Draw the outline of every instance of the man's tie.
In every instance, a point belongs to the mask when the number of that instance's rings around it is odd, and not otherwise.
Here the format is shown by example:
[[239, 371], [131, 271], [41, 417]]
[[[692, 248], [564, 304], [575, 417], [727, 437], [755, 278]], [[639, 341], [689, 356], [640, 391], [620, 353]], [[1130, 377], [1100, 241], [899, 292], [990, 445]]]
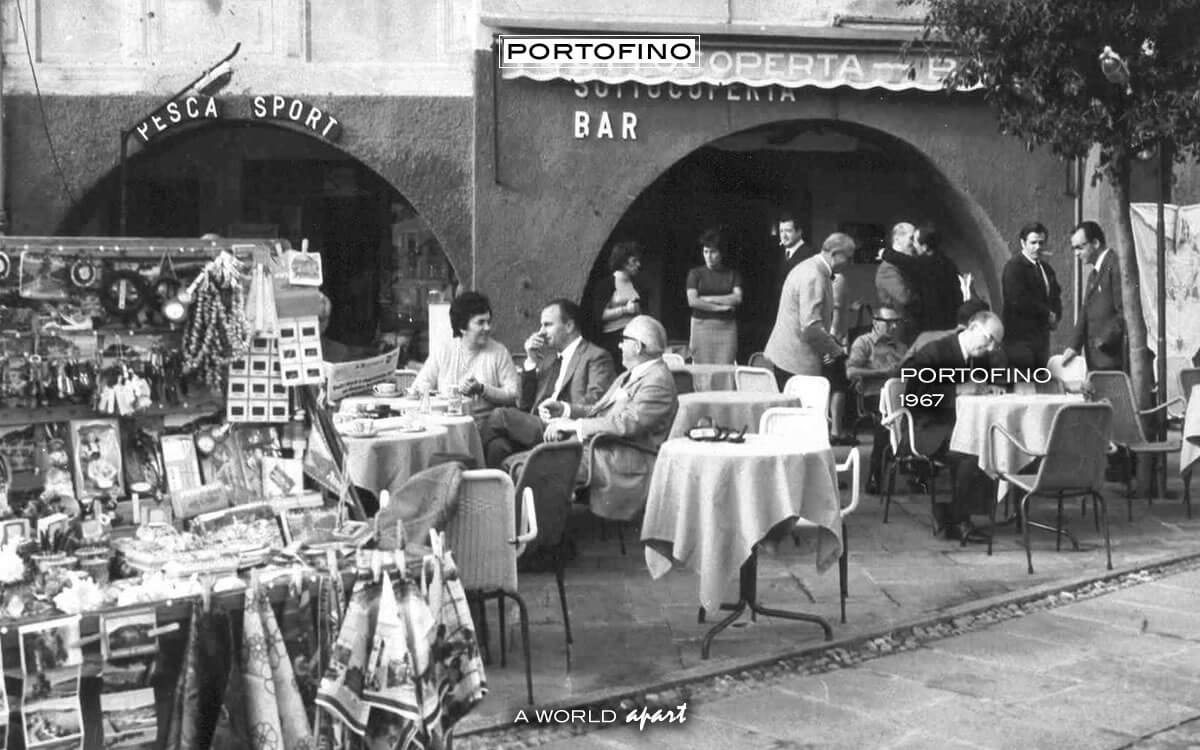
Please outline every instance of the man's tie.
[[1044, 287], [1048, 297], [1050, 293], [1050, 286], [1048, 278], [1042, 263], [1039, 260], [1036, 265], [1044, 284]]
[[553, 391], [549, 396], [552, 400], [559, 400], [561, 391], [566, 382], [560, 383], [561, 373], [563, 358], [562, 354], [558, 353], [549, 369], [548, 376], [552, 375]]
[[1098, 277], [1097, 269], [1094, 266], [1089, 272], [1085, 284], [1084, 302], [1092, 295], [1095, 290]]

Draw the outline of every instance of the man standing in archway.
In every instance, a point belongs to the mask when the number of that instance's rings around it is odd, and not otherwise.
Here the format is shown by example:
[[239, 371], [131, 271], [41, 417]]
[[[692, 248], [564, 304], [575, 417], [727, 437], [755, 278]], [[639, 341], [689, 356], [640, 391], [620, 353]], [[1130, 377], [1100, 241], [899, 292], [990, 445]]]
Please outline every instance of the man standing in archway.
[[1045, 260], [1048, 232], [1042, 223], [1034, 222], [1022, 227], [1019, 234], [1020, 252], [1012, 257], [1005, 266], [1002, 277], [1003, 321], [1009, 340], [1007, 351], [1010, 366], [1021, 368], [1038, 368], [1046, 366], [1049, 356], [1050, 332], [1056, 328], [1062, 314], [1061, 290], [1052, 267]]
[[780, 246], [784, 254], [782, 260], [780, 279], [785, 278], [796, 265], [815, 254], [810, 248], [806, 247], [802, 231], [798, 226], [796, 219], [792, 214], [786, 213], [780, 216], [777, 227], [779, 236]]

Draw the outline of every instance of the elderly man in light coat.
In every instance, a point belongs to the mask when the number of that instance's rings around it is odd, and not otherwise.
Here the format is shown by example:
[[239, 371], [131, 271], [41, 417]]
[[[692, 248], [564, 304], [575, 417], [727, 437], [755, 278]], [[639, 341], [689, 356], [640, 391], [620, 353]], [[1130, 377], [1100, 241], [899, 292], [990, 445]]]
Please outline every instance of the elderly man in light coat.
[[855, 246], [852, 238], [842, 233], [833, 233], [825, 240], [819, 253], [797, 265], [789, 274], [784, 283], [777, 318], [764, 351], [765, 355], [774, 364], [777, 381], [782, 390], [788, 378], [795, 374], [824, 375], [827, 368], [846, 351], [834, 337], [832, 330], [835, 304], [833, 277], [835, 273], [849, 262], [853, 255]]

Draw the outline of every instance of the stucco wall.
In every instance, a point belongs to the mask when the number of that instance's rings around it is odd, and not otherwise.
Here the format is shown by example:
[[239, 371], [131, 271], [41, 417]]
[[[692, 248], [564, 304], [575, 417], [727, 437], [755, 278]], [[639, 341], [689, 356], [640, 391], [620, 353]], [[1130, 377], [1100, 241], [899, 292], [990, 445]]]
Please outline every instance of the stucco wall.
[[[998, 274], [1015, 241], [1010, 238], [1023, 221], [1035, 218], [1063, 233], [1072, 220], [1072, 200], [1063, 193], [1063, 165], [1042, 153], [1029, 153], [1017, 141], [999, 136], [993, 116], [983, 105], [968, 97], [930, 94], [802, 90], [793, 102], [666, 99], [578, 98], [571, 84], [563, 82], [499, 81], [496, 108], [498, 153], [493, 153], [492, 64], [485, 54], [477, 63], [478, 89], [477, 247], [479, 278], [494, 298], [499, 338], [516, 347], [544, 300], [557, 295], [580, 297], [598, 252], [631, 202], [669, 165], [713, 139], [765, 123], [793, 119], [830, 119], [857, 123], [892, 135], [924, 154], [948, 184], [946, 204], [969, 231], [957, 240], [978, 244], [955, 249], [991, 261], [985, 284], [994, 302], [998, 297]], [[574, 137], [573, 112], [589, 111], [594, 121], [606, 110], [618, 126], [623, 110], [637, 114], [637, 140], [604, 139]], [[938, 219], [938, 207], [930, 206], [930, 218]]]
[[[410, 201], [435, 233], [461, 277], [468, 277], [471, 262], [472, 162], [472, 102], [470, 98], [378, 97], [346, 97], [307, 97], [308, 102], [336, 115], [344, 126], [338, 147], [382, 176]], [[71, 205], [64, 182], [77, 201], [119, 165], [119, 130], [139, 120], [159, 103], [159, 98], [132, 96], [44, 97], [49, 131], [62, 168], [61, 179], [51, 157], [37, 101], [31, 96], [5, 97], [8, 206], [11, 234], [56, 234]], [[226, 97], [226, 119], [249, 118], [250, 97]]]

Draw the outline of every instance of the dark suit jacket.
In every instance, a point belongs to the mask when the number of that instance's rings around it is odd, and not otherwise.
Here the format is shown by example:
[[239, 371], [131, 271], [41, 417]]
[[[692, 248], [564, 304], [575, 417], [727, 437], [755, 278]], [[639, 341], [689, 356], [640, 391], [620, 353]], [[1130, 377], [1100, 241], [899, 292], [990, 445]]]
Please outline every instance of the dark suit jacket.
[[[913, 378], [905, 381], [905, 392], [919, 395], [931, 394], [942, 395], [940, 404], [934, 408], [908, 407], [913, 415], [917, 450], [927, 456], [937, 453], [951, 433], [955, 421], [957, 390], [955, 383], [921, 383]], [[956, 331], [951, 334], [932, 340], [915, 350], [901, 366], [919, 368], [967, 367], [968, 363], [963, 356]]]
[[1125, 330], [1121, 292], [1121, 280], [1115, 251], [1110, 249], [1105, 254], [1100, 264], [1089, 276], [1083, 299], [1081, 313], [1068, 346], [1078, 352], [1085, 355], [1090, 370], [1125, 370]]
[[[1052, 267], [1043, 261], [1042, 265], [1049, 283], [1049, 292], [1037, 267], [1021, 254], [1017, 254], [1005, 265], [1002, 276], [1003, 316], [1006, 343], [1027, 343], [1043, 350], [1048, 350], [1049, 344], [1051, 312], [1061, 319], [1062, 310], [1061, 290]], [[1034, 363], [1038, 366], [1045, 366], [1045, 361]]]
[[[585, 339], [581, 339], [572, 357], [562, 391], [557, 398], [569, 404], [591, 405], [598, 401], [608, 389], [615, 377], [615, 370], [611, 354]], [[521, 410], [531, 412], [545, 400], [556, 396], [552, 392], [560, 370], [561, 359], [553, 358], [535, 370], [522, 370], [522, 379], [518, 405]]]
[[951, 259], [939, 252], [910, 256], [888, 248], [883, 251], [882, 260], [894, 265], [914, 282], [917, 301], [916, 328], [920, 331], [952, 329], [957, 325], [957, 310], [963, 301], [958, 278], [958, 268]]

